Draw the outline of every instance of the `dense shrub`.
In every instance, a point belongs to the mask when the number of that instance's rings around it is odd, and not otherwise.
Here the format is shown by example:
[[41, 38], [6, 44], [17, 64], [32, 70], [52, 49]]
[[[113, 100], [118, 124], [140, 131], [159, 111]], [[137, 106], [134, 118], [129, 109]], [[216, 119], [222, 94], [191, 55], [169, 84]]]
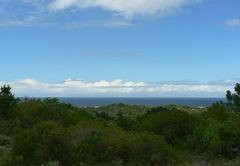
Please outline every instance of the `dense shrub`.
[[187, 148], [192, 150], [199, 154], [204, 154], [205, 152], [208, 156], [213, 158], [219, 156], [220, 154], [225, 157], [230, 158], [236, 157], [238, 151], [240, 147], [240, 130], [237, 122], [236, 122], [229, 120], [225, 122], [215, 121], [210, 122], [208, 127], [199, 124], [199, 126], [195, 128], [192, 136], [189, 135], [185, 144]]
[[10, 146], [10, 144], [11, 138], [4, 135], [1, 135], [0, 133], [0, 146]]
[[24, 164], [28, 165], [33, 164], [40, 164], [46, 162], [50, 160], [55, 161], [59, 160], [62, 165], [69, 165], [72, 161], [71, 162], [72, 150], [71, 139], [66, 131], [60, 129], [55, 123], [49, 122], [42, 122], [30, 129], [23, 131], [14, 137], [12, 143], [12, 147], [13, 157], [16, 158], [19, 156], [22, 156]]
[[104, 123], [90, 122], [80, 123], [76, 126], [71, 129], [73, 138], [75, 143], [75, 151], [76, 161], [85, 163], [90, 165], [95, 164], [99, 165], [103, 163], [110, 165], [127, 165], [132, 163], [137, 163], [141, 165], [145, 165], [149, 164], [152, 165], [161, 164], [165, 165], [169, 163], [175, 163], [179, 162], [179, 158], [176, 152], [167, 144], [162, 136], [157, 135], [146, 132], [134, 133], [127, 132], [122, 129], [118, 127], [110, 126], [104, 126]]
[[119, 112], [116, 116], [114, 120], [118, 126], [122, 128], [127, 131], [130, 131], [134, 125], [135, 124], [134, 120], [131, 119], [131, 118], [124, 116], [122, 112]]
[[11, 148], [7, 146], [4, 146], [0, 145], [0, 165], [3, 165], [4, 163], [4, 161], [10, 153], [11, 152]]
[[95, 116], [98, 117], [102, 118], [108, 121], [115, 119], [108, 114], [104, 112], [99, 112], [101, 113], [97, 112], [96, 111]]
[[150, 114], [147, 118], [143, 120], [135, 126], [134, 126], [133, 130], [137, 132], [140, 131], [147, 131], [152, 132], [159, 135], [163, 135], [166, 139], [167, 142], [171, 144], [175, 144], [176, 146], [180, 146], [182, 141], [183, 142], [190, 133], [191, 135], [193, 131], [196, 126], [202, 119], [198, 114], [190, 114], [190, 113], [177, 110], [171, 111], [167, 110], [169, 111], [164, 110], [154, 114]]
[[49, 121], [57, 123], [62, 127], [69, 127], [70, 125], [74, 125], [78, 123], [79, 121], [92, 119], [95, 117], [94, 116], [86, 111], [73, 106], [70, 104], [63, 103], [59, 103], [58, 99], [54, 98], [46, 98], [45, 100], [35, 99], [36, 98], [31, 99], [25, 98], [10, 112], [11, 116], [11, 121], [9, 125], [11, 126], [12, 125], [16, 126], [21, 129], [28, 129], [39, 123], [46, 121]]
[[213, 103], [212, 106], [208, 107], [207, 110], [207, 115], [213, 120], [221, 121], [223, 122], [230, 118], [231, 114], [231, 113], [227, 111], [227, 109], [224, 105], [219, 103], [220, 102], [215, 102], [217, 103]]
[[154, 107], [146, 111], [147, 112], [141, 115], [138, 115], [136, 118], [136, 122], [138, 123], [142, 123], [142, 121], [146, 119], [151, 115], [152, 116], [154, 114], [156, 114], [163, 111], [168, 111], [170, 110], [161, 106], [157, 107]]
[[[48, 162], [43, 163], [45, 164], [38, 165], [41, 166], [60, 166], [60, 165], [59, 161], [51, 161], [51, 160]], [[34, 166], [38, 166], [36, 165], [31, 165]]]

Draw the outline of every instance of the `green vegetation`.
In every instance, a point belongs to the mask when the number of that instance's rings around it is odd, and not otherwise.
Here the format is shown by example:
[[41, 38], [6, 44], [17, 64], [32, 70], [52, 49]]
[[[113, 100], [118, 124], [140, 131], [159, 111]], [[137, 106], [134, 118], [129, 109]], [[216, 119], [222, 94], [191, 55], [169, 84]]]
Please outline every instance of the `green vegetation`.
[[12, 107], [16, 105], [19, 101], [21, 99], [15, 99], [13, 94], [12, 94], [10, 90], [11, 90], [11, 88], [8, 84], [7, 86], [3, 85], [5, 86], [1, 87], [0, 98], [0, 115], [5, 116], [3, 117], [8, 118], [8, 113]]
[[187, 106], [168, 105], [157, 107], [153, 107], [123, 104], [121, 103], [95, 108], [81, 108], [74, 106], [69, 103], [60, 103], [57, 98], [47, 98], [43, 100], [25, 98], [21, 100], [15, 98], [9, 86], [5, 86], [1, 87], [0, 98], [0, 165], [7, 166], [90, 166], [96, 165], [109, 166], [119, 166], [124, 165], [128, 166], [141, 165], [152, 166], [163, 165], [225, 165], [234, 166], [240, 164], [240, 117], [239, 112], [240, 104], [240, 89], [238, 83], [235, 88], [236, 95], [227, 90], [228, 103], [217, 102], [206, 108], [199, 108]]

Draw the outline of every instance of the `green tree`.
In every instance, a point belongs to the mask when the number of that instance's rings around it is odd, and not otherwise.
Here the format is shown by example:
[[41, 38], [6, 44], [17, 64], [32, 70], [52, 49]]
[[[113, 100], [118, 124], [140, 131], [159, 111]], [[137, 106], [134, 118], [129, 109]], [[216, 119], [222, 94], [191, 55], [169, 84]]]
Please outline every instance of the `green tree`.
[[18, 103], [20, 99], [17, 98], [17, 100], [11, 92], [11, 87], [9, 85], [5, 85], [2, 87], [1, 85], [0, 98], [0, 115], [2, 115], [6, 118], [8, 117], [8, 113], [11, 108]]
[[227, 107], [232, 108], [235, 112], [239, 113], [240, 111], [240, 85], [238, 82], [235, 87], [234, 88], [234, 89], [236, 93], [230, 93], [232, 92], [228, 90], [226, 94], [226, 97], [228, 101], [226, 104]]

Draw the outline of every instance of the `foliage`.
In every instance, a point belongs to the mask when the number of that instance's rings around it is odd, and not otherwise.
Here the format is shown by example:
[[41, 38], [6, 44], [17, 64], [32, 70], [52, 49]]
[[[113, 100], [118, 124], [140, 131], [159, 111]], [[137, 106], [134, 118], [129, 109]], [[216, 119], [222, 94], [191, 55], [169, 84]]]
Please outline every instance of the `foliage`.
[[108, 114], [109, 113], [102, 112], [98, 113], [100, 112], [96, 112], [95, 115], [97, 117], [103, 118], [104, 119], [108, 121], [115, 119]]
[[161, 106], [157, 107], [154, 107], [148, 110], [147, 111], [147, 112], [141, 115], [138, 115], [136, 118], [136, 124], [142, 123], [143, 120], [145, 120], [150, 116], [154, 114], [156, 114], [162, 111], [169, 111], [169, 109], [167, 108], [165, 108]]
[[118, 124], [117, 125], [127, 131], [130, 131], [134, 125], [135, 123], [133, 120], [128, 117], [125, 117], [122, 112], [119, 112], [116, 116], [114, 121]]
[[228, 158], [234, 158], [237, 154], [238, 149], [239, 151], [240, 145], [240, 130], [237, 122], [236, 122], [229, 120], [225, 122], [217, 121], [216, 121], [211, 122], [208, 126], [199, 125], [199, 126], [195, 128], [192, 136], [189, 135], [185, 145], [187, 148], [192, 150], [196, 152], [197, 153], [206, 153], [208, 156], [213, 158], [218, 156], [221, 155]]
[[84, 124], [80, 123], [70, 131], [74, 131], [72, 137], [74, 138], [75, 146], [75, 151], [76, 159], [79, 163], [79, 161], [92, 165], [93, 164], [101, 165], [99, 164], [104, 163], [107, 165], [127, 165], [133, 163], [137, 161], [143, 165], [147, 164], [156, 165], [165, 165], [171, 163], [175, 163], [179, 162], [179, 158], [176, 152], [165, 142], [163, 137], [161, 136], [146, 132], [134, 133], [127, 132], [118, 127], [108, 126], [104, 126], [104, 124], [93, 122], [85, 122]]
[[116, 104], [111, 104], [107, 106], [102, 106], [97, 108], [93, 108], [89, 107], [84, 109], [94, 114], [103, 112], [107, 114], [111, 117], [116, 117], [116, 115], [120, 112], [122, 112], [124, 116], [126, 116], [133, 120], [139, 115], [141, 115], [147, 112], [152, 107], [143, 105], [132, 105], [120, 103]]
[[228, 112], [226, 107], [224, 106], [226, 105], [221, 104], [218, 102], [214, 103], [213, 102], [212, 106], [208, 107], [207, 109], [207, 113], [209, 117], [213, 120], [221, 121], [223, 122], [229, 119], [231, 115], [232, 114]]
[[3, 161], [6, 159], [9, 154], [11, 150], [11, 148], [6, 146], [1, 146], [0, 144], [0, 165], [3, 165]]
[[60, 127], [68, 127], [68, 126], [77, 124], [79, 121], [93, 119], [94, 117], [93, 115], [84, 110], [81, 110], [77, 107], [72, 106], [71, 104], [59, 103], [58, 99], [56, 98], [47, 98], [42, 101], [43, 100], [33, 98], [31, 99], [25, 98], [10, 111], [10, 116], [11, 120], [7, 122], [6, 123], [3, 127], [2, 132], [13, 134], [21, 131], [21, 129], [28, 129], [39, 123], [49, 121], [57, 123]]
[[4, 86], [2, 91], [10, 97], [0, 101], [2, 103], [6, 99], [13, 100], [13, 104], [8, 107], [6, 115], [0, 113], [0, 165], [6, 166], [10, 165], [15, 166], [33, 165], [44, 166], [59, 166], [70, 165], [74, 166], [101, 165], [110, 165], [114, 166], [127, 165], [181, 165], [183, 157], [187, 166], [189, 163], [196, 164], [195, 159], [200, 160], [203, 164], [209, 164], [204, 159], [219, 160], [220, 165], [226, 165], [225, 163], [239, 164], [240, 148], [240, 117], [238, 109], [238, 99], [235, 95], [239, 96], [239, 83], [235, 88], [236, 94], [230, 94], [228, 91], [228, 103], [216, 102], [211, 106], [203, 110], [194, 107], [171, 105], [157, 107], [139, 106], [120, 103], [94, 108], [79, 108], [69, 103], [60, 103], [57, 98], [45, 98], [44, 100], [32, 98], [25, 98], [20, 101], [14, 98], [9, 91], [12, 88]]
[[154, 114], [158, 113], [162, 111], [168, 111], [170, 110], [161, 106], [158, 107], [155, 107], [147, 111], [147, 114]]
[[137, 132], [140, 131], [147, 131], [152, 132], [156, 134], [163, 135], [168, 143], [177, 145], [181, 145], [180, 141], [184, 141], [187, 136], [187, 135], [191, 134], [196, 126], [201, 120], [201, 118], [196, 114], [191, 114], [187, 112], [176, 110], [170, 111], [165, 110], [161, 111], [157, 112], [159, 113], [151, 114], [135, 126], [134, 126], [133, 130]]
[[0, 147], [1, 145], [5, 146], [9, 146], [10, 144], [10, 142], [11, 138], [0, 134]]
[[[60, 166], [59, 161], [52, 161], [51, 160], [48, 162], [43, 163], [45, 164], [38, 165], [41, 166]], [[32, 166], [34, 166], [33, 164]]]
[[226, 106], [232, 109], [236, 112], [239, 113], [240, 111], [240, 85], [238, 82], [235, 87], [234, 88], [234, 89], [236, 93], [230, 93], [232, 92], [228, 90], [226, 94], [226, 97], [228, 101], [226, 104]]
[[26, 130], [25, 130], [14, 137], [12, 143], [12, 147], [13, 157], [16, 158], [21, 155], [23, 159], [23, 163], [28, 165], [33, 164], [40, 164], [46, 162], [50, 160], [55, 161], [59, 160], [62, 165], [67, 165], [72, 162], [71, 161], [72, 151], [71, 139], [69, 139], [69, 134], [65, 131], [60, 129], [55, 123], [49, 122], [42, 122], [30, 129]]
[[11, 87], [9, 85], [5, 85], [2, 87], [1, 85], [0, 98], [0, 115], [2, 115], [6, 118], [8, 118], [8, 114], [9, 110], [19, 102], [19, 99], [15, 99], [13, 94], [12, 94], [10, 90], [11, 90]]

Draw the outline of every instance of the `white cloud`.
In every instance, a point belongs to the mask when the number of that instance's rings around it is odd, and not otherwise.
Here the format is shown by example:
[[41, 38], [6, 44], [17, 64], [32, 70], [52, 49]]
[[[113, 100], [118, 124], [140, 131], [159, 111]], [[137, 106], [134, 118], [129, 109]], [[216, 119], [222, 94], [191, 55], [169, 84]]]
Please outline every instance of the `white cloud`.
[[[127, 27], [135, 25], [125, 18], [130, 19], [136, 16], [158, 16], [176, 12], [180, 10], [185, 5], [197, 3], [203, 0], [48, 0], [50, 1], [42, 0], [0, 0], [1, 3], [0, 10], [1, 17], [0, 22], [0, 26], [29, 26], [38, 25], [47, 27], [50, 26], [58, 25], [68, 29], [72, 28], [91, 27], [106, 27], [110, 28]], [[74, 20], [70, 23], [52, 22], [52, 19], [55, 13], [51, 11], [63, 11], [71, 7], [72, 14], [76, 14], [77, 10], [84, 10], [92, 8], [100, 8], [104, 10], [112, 12], [112, 16], [123, 16], [124, 18], [120, 19], [120, 17], [103, 18], [102, 20], [98, 20], [97, 21], [95, 17], [88, 21], [81, 22]]]
[[55, 0], [49, 4], [49, 8], [55, 11], [64, 10], [71, 7], [78, 7], [82, 9], [84, 9], [94, 7], [99, 7], [105, 10], [111, 11], [118, 15], [121, 15], [127, 18], [131, 18], [136, 15], [151, 15], [160, 14], [162, 15], [166, 13], [172, 13], [180, 10], [182, 6], [187, 4], [200, 2], [202, 0]]
[[240, 26], [240, 20], [235, 18], [231, 20], [229, 19], [224, 23], [229, 27], [233, 27]]
[[[219, 97], [224, 97], [227, 89], [233, 91], [233, 86], [216, 84], [212, 85], [182, 85], [166, 84], [162, 85], [152, 86], [143, 82], [134, 83], [133, 81], [125, 82], [121, 79], [117, 79], [113, 81], [108, 81], [104, 80], [93, 83], [86, 83], [80, 79], [74, 80], [70, 78], [64, 81], [63, 83], [55, 84], [42, 83], [34, 79], [26, 79], [9, 82], [9, 83], [0, 81], [0, 86], [3, 86], [3, 84], [8, 84], [12, 87], [12, 91], [16, 96], [21, 97], [25, 96], [34, 97], [76, 97], [104, 97], [115, 96], [122, 97], [131, 96], [144, 97], [148, 96], [157, 97], [187, 97], [198, 96], [202, 97], [206, 96]], [[221, 94], [221, 96], [218, 95]]]

